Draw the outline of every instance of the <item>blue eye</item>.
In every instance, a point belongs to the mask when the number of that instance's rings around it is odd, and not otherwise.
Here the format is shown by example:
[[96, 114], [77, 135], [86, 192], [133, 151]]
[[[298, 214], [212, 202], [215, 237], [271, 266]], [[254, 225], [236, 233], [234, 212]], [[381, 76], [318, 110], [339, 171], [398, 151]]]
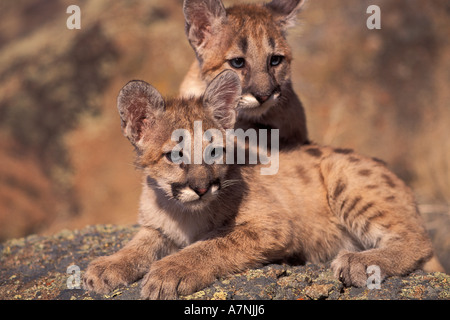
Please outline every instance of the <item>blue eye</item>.
[[239, 69], [244, 67], [245, 65], [245, 59], [243, 58], [235, 58], [230, 60], [229, 59], [229, 64], [234, 68]]
[[278, 66], [282, 62], [284, 57], [283, 56], [275, 55], [271, 57], [270, 61], [270, 65], [273, 66]]
[[175, 160], [172, 156], [172, 152], [165, 153], [164, 155], [167, 160], [171, 162], [175, 162], [178, 161], [183, 158], [183, 154], [182, 150], [180, 150], [177, 155], [176, 159]]

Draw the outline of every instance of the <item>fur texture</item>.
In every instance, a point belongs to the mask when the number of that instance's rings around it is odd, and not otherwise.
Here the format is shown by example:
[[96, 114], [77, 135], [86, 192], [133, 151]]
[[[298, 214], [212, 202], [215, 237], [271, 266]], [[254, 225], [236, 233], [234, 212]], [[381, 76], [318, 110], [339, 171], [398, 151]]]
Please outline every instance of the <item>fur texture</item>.
[[290, 76], [292, 56], [291, 50], [286, 40], [286, 30], [295, 25], [296, 18], [305, 1], [293, 0], [275, 0], [266, 4], [241, 4], [226, 9], [220, 0], [184, 0], [184, 11], [186, 22], [186, 34], [197, 56], [197, 60], [192, 65], [179, 90], [182, 96], [201, 96], [208, 85], [222, 70], [232, 69], [238, 73], [242, 85], [243, 95], [238, 108], [238, 120], [236, 127], [245, 129], [250, 128], [274, 128], [280, 130], [281, 147], [303, 144], [308, 142], [305, 113], [302, 104], [293, 90]]
[[[432, 246], [417, 208], [411, 190], [379, 161], [359, 155], [351, 150], [313, 145], [305, 145], [279, 152], [280, 167], [277, 175], [260, 175], [260, 165], [194, 164], [174, 164], [168, 154], [177, 142], [171, 140], [172, 131], [183, 128], [193, 134], [194, 121], [202, 120], [204, 130], [215, 128], [223, 132], [234, 117], [240, 91], [238, 76], [232, 71], [226, 71], [213, 80], [202, 97], [164, 101], [156, 90], [144, 82], [132, 82], [123, 88], [119, 96], [118, 104], [125, 135], [137, 149], [137, 164], [142, 168], [143, 184], [139, 215], [140, 231], [123, 249], [111, 256], [98, 258], [90, 264], [84, 276], [84, 288], [104, 293], [142, 278], [142, 297], [152, 299], [169, 299], [181, 294], [189, 294], [208, 285], [218, 277], [271, 262], [321, 262], [333, 259], [332, 266], [336, 276], [346, 285], [366, 286], [368, 266], [375, 265], [380, 268], [381, 277], [404, 275], [418, 268], [424, 268], [428, 271], [443, 271], [433, 254]], [[223, 108], [222, 100], [229, 101], [233, 107]]]

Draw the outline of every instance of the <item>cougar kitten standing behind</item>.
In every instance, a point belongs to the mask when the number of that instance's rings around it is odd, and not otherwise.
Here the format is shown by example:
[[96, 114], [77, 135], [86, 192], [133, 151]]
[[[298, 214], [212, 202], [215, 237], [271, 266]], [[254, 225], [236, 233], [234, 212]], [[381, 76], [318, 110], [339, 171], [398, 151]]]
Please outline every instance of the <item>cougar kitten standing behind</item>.
[[[142, 168], [143, 184], [139, 215], [140, 230], [131, 241], [115, 254], [93, 260], [84, 275], [84, 288], [104, 293], [142, 278], [142, 298], [167, 299], [189, 294], [210, 284], [218, 277], [273, 262], [286, 261], [320, 262], [333, 259], [332, 268], [345, 285], [364, 286], [367, 280], [366, 267], [373, 265], [379, 266], [382, 277], [406, 274], [420, 267], [428, 271], [442, 270], [433, 255], [433, 250], [411, 192], [408, 187], [382, 164], [346, 149], [336, 149], [314, 145], [303, 146], [279, 154], [279, 172], [274, 175], [260, 175], [261, 166], [220, 164], [220, 158], [224, 161], [227, 149], [210, 149], [210, 155], [215, 161], [211, 163], [190, 164], [186, 161], [175, 163], [173, 151], [179, 142], [171, 139], [174, 130], [184, 129], [193, 136], [194, 121], [202, 121], [203, 130], [217, 128], [225, 136], [225, 130], [233, 127], [241, 93], [240, 78], [232, 71], [225, 71], [214, 79], [201, 98], [164, 100], [154, 88], [142, 81], [132, 81], [122, 89], [118, 98], [118, 106], [124, 134], [137, 150], [137, 165]], [[209, 142], [202, 140], [203, 152], [209, 146]], [[178, 150], [178, 156], [185, 157], [182, 150]]]
[[265, 4], [239, 4], [226, 9], [220, 0], [184, 0], [184, 13], [186, 21], [186, 34], [191, 45], [195, 52], [197, 59], [192, 65], [179, 90], [182, 96], [201, 96], [210, 82], [221, 72], [230, 68], [238, 73], [243, 89], [242, 98], [239, 102], [237, 128], [272, 128], [280, 130], [280, 143], [282, 148], [308, 143], [308, 137], [305, 114], [302, 104], [293, 90], [291, 80], [291, 71], [292, 53], [286, 39], [287, 29], [295, 25], [296, 17], [304, 4], [305, 0], [275, 0]]

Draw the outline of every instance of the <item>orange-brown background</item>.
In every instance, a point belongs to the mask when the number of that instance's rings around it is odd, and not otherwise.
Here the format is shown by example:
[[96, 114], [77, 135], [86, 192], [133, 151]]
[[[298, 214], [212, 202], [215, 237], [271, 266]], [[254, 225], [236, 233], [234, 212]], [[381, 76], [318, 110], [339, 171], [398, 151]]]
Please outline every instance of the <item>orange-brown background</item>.
[[[76, 1], [72, 0], [16, 0], [0, 2], [0, 241], [33, 233], [49, 234], [64, 228], [74, 229], [97, 223], [129, 224], [136, 221], [140, 188], [139, 173], [134, 169], [132, 148], [121, 133], [115, 100], [119, 89], [130, 79], [147, 80], [164, 94], [175, 95], [194, 56], [185, 36], [181, 0]], [[450, 3], [446, 0], [344, 0], [310, 0], [300, 17], [300, 25], [289, 33], [289, 40], [295, 56], [292, 75], [295, 88], [305, 106], [311, 138], [318, 143], [353, 148], [362, 153], [382, 159], [414, 189], [437, 246], [450, 247], [449, 227], [450, 176]], [[73, 3], [81, 7], [81, 30], [67, 30], [66, 25], [66, 8]], [[382, 30], [368, 30], [366, 9], [372, 3], [381, 7]], [[236, 1], [224, 1], [228, 6]]]

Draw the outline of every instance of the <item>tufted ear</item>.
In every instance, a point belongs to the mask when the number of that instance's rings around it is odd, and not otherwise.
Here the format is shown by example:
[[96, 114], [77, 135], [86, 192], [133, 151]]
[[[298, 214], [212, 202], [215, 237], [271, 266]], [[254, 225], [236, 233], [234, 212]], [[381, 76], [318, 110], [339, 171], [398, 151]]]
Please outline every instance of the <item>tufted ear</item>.
[[204, 45], [207, 40], [226, 19], [226, 12], [223, 3], [219, 0], [184, 0], [183, 10], [185, 18], [185, 31], [190, 43], [196, 52]]
[[163, 113], [165, 108], [163, 99], [159, 92], [154, 87], [143, 81], [138, 81], [134, 80], [126, 84], [121, 90], [117, 99], [117, 105], [121, 121], [121, 125], [123, 133], [137, 149], [141, 149], [146, 130], [150, 129], [154, 124], [158, 115]]
[[215, 77], [212, 82], [208, 86], [203, 97], [203, 105], [211, 110], [216, 121], [225, 129], [229, 129], [233, 128], [236, 121], [236, 109], [242, 94], [242, 90], [239, 76], [233, 70], [225, 70]]
[[281, 28], [285, 30], [291, 27], [295, 26], [297, 19], [297, 14], [299, 13], [306, 2], [306, 0], [273, 0], [265, 5], [265, 6], [271, 10], [274, 14], [277, 21]]

